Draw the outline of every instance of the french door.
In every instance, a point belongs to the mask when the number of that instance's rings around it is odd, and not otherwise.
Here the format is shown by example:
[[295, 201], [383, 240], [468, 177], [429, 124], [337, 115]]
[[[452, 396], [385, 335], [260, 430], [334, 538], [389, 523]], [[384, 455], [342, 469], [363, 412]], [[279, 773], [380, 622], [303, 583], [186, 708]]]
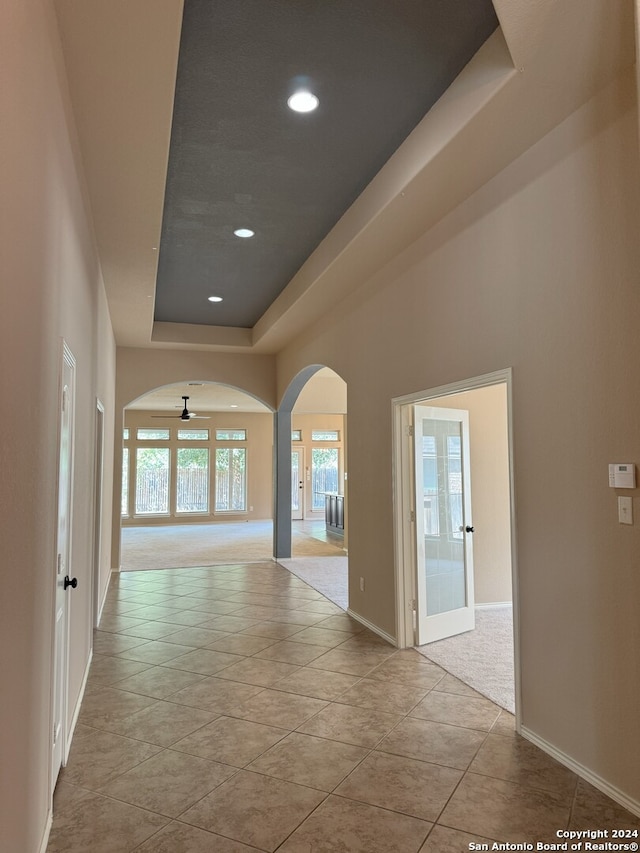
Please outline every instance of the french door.
[[302, 520], [304, 517], [304, 448], [296, 448], [291, 451], [292, 455], [291, 472], [291, 501], [292, 520]]
[[413, 409], [414, 421], [415, 520], [417, 579], [416, 623], [417, 644], [421, 645], [471, 630], [475, 627], [473, 580], [472, 517], [471, 512], [468, 411], [415, 405]]

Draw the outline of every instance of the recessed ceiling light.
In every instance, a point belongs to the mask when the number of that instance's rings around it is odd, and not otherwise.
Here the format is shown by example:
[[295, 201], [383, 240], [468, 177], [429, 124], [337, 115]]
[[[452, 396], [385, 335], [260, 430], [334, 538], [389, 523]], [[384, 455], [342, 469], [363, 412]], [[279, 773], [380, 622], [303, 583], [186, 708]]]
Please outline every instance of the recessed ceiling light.
[[253, 237], [255, 233], [253, 230], [246, 228], [239, 228], [234, 231], [234, 235], [240, 238], [248, 238]]
[[319, 104], [319, 99], [311, 92], [305, 90], [301, 90], [296, 92], [289, 97], [287, 102], [289, 107], [294, 111], [302, 113], [310, 112], [316, 109]]
[[219, 302], [223, 301], [223, 298], [219, 296], [210, 296], [209, 298], [208, 296], [208, 301], [216, 303]]
[[238, 404], [230, 404], [230, 408], [238, 408]]

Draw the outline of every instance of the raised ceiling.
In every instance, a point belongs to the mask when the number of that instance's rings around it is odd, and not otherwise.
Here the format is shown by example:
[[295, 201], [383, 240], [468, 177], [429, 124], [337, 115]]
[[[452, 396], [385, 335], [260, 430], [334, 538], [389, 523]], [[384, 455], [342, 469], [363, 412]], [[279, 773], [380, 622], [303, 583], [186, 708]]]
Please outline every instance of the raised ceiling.
[[[210, 313], [207, 302], [192, 323], [153, 319], [160, 248], [169, 253], [169, 242], [161, 243], [167, 178], [184, 0], [55, 0], [72, 111], [70, 126], [73, 141], [76, 133], [100, 264], [86, 273], [102, 276], [117, 346], [253, 353], [278, 353], [326, 313], [347, 308], [363, 285], [375, 287], [378, 272], [554, 127], [635, 60], [633, 4], [630, 0], [492, 0], [501, 26], [484, 43], [440, 99], [409, 134], [323, 240], [321, 228], [306, 246], [318, 245], [309, 256], [295, 259], [275, 287], [285, 287], [252, 327], [219, 325], [237, 320]], [[400, 29], [413, 51], [430, 33], [429, 24], [420, 37], [412, 15], [434, 10], [451, 18], [445, 42], [457, 41], [467, 16], [481, 3], [456, 0], [384, 3], [293, 2], [265, 2], [260, 7], [312, 10], [314, 15], [344, 15], [352, 5], [383, 48], [375, 58], [373, 72], [387, 60], [387, 51]], [[242, 32], [252, 32], [232, 61], [234, 69], [260, 55], [259, 76], [271, 77], [271, 64], [296, 45], [284, 25], [277, 50], [267, 51], [265, 38], [256, 32], [244, 0], [226, 6], [238, 12]], [[233, 206], [257, 204], [258, 192], [235, 185], [227, 213], [222, 191], [195, 200], [183, 217], [205, 236], [213, 204], [220, 227], [236, 226]], [[389, 115], [378, 100], [385, 93], [372, 86], [363, 106], [364, 120], [380, 128], [390, 127]], [[253, 144], [265, 111], [284, 110], [280, 85], [272, 93], [280, 108], [261, 100], [246, 140]], [[320, 110], [295, 127], [308, 129], [324, 122], [333, 98], [319, 88]], [[338, 121], [330, 124], [329, 144], [349, 141]], [[340, 97], [347, 97], [360, 77], [341, 79]], [[362, 54], [358, 29], [344, 53]], [[215, 266], [212, 261], [203, 293], [213, 293]], [[226, 8], [224, 1], [196, 3], [208, 12]], [[186, 304], [188, 279], [174, 285]], [[258, 249], [265, 237], [262, 223], [252, 241]], [[225, 115], [219, 109], [214, 130], [224, 129]], [[267, 254], [261, 272], [273, 274]], [[216, 171], [216, 150], [206, 165]], [[292, 64], [286, 80], [302, 72]], [[306, 219], [297, 206], [296, 227]], [[276, 223], [280, 210], [266, 211]], [[410, 83], [424, 82], [421, 70]], [[312, 56], [305, 46], [297, 57]], [[287, 280], [300, 258], [303, 265]], [[233, 87], [234, 70], [225, 77]]]
[[[160, 322], [252, 328], [301, 267], [305, 261], [495, 29], [497, 21], [491, 0], [350, 0], [346, 2], [307, 0], [185, 0], [181, 36], [155, 300], [155, 320]], [[287, 97], [302, 86], [318, 96], [320, 106], [312, 113], [298, 114], [287, 107]], [[236, 237], [233, 230], [243, 227], [256, 232], [249, 240]], [[207, 301], [212, 294], [224, 299], [216, 304]]]

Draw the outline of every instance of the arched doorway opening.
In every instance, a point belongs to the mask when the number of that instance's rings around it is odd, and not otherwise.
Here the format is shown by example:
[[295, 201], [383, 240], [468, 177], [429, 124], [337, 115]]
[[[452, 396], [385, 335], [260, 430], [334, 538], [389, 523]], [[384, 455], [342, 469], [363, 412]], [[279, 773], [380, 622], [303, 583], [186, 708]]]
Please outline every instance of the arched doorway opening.
[[284, 395], [275, 419], [276, 449], [275, 477], [276, 513], [274, 527], [274, 553], [276, 559], [344, 609], [348, 608], [347, 415], [347, 387], [345, 381], [331, 368], [321, 365], [311, 365], [293, 379]]
[[262, 401], [239, 388], [209, 381], [190, 380], [156, 388], [129, 403], [124, 410], [121, 506], [121, 568], [138, 569], [212, 564], [222, 562], [271, 560], [272, 530], [272, 462], [273, 420], [272, 409]]

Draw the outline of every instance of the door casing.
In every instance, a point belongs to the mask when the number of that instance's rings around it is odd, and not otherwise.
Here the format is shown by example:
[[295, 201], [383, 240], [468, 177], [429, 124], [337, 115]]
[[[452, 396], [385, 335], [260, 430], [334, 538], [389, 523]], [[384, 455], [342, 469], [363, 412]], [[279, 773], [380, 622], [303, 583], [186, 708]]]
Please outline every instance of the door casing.
[[[92, 590], [93, 612], [93, 627], [98, 628], [100, 614], [100, 564], [102, 545], [102, 525], [103, 503], [102, 499], [104, 464], [104, 415], [105, 411], [103, 403], [97, 397], [96, 402], [95, 443], [95, 468], [94, 491], [94, 517]], [[93, 645], [91, 636], [89, 642], [89, 648]]]
[[446, 385], [439, 386], [392, 399], [393, 485], [396, 615], [396, 643], [401, 649], [415, 645], [416, 553], [414, 527], [411, 514], [413, 510], [414, 476], [413, 442], [411, 436], [413, 405], [459, 393], [505, 383], [507, 394], [507, 423], [509, 466], [512, 590], [513, 600], [515, 701], [516, 717], [516, 729], [520, 729], [521, 688], [520, 681], [520, 654], [518, 608], [519, 595], [518, 582], [513, 451], [512, 370], [508, 368]]

